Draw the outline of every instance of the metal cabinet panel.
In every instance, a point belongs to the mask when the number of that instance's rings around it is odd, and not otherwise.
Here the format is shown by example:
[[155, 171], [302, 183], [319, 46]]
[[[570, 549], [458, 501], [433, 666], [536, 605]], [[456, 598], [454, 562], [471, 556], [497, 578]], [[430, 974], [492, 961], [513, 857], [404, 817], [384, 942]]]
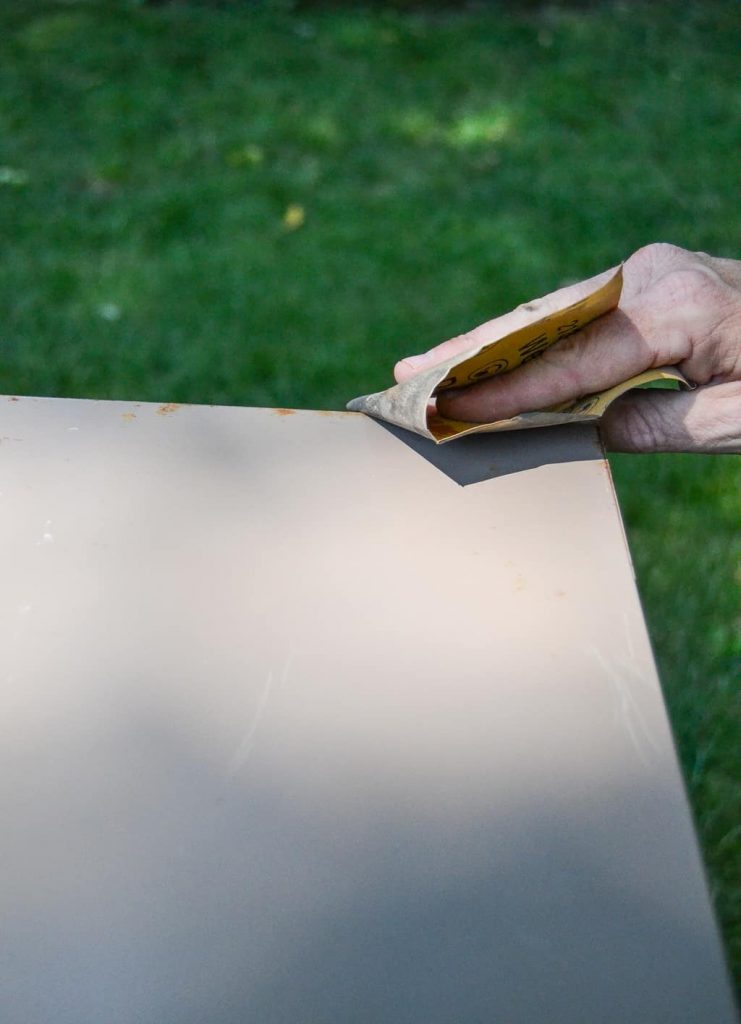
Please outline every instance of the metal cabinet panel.
[[732, 1021], [734, 1013], [693, 831], [607, 467], [591, 427], [474, 437], [440, 449], [359, 415], [5, 398], [0, 406], [0, 649], [2, 653], [2, 925], [0, 1001], [5, 1022], [279, 1024], [530, 1024], [534, 1021], [667, 1024]]

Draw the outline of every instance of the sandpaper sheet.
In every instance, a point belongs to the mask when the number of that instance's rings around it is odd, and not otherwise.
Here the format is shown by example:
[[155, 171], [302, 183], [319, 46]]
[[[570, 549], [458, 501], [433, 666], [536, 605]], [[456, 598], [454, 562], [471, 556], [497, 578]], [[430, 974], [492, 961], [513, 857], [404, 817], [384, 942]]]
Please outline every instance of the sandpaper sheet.
[[645, 371], [601, 392], [577, 397], [544, 410], [528, 411], [511, 418], [483, 423], [473, 423], [445, 418], [436, 409], [434, 399], [441, 391], [461, 388], [513, 370], [539, 356], [553, 345], [617, 307], [622, 289], [622, 267], [575, 286], [570, 292], [574, 300], [567, 306], [558, 305], [558, 293], [524, 304], [506, 316], [505, 323], [493, 328], [493, 337], [385, 391], [356, 398], [346, 408], [382, 419], [441, 444], [472, 433], [505, 431], [580, 422], [596, 422], [615, 399], [632, 388], [660, 381], [675, 381], [687, 387], [687, 381], [676, 367], [664, 367]]

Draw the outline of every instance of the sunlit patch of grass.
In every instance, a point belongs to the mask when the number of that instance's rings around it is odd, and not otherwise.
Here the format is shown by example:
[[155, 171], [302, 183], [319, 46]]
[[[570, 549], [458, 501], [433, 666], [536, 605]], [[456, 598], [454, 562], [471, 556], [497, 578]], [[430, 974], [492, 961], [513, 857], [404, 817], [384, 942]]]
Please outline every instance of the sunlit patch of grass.
[[505, 139], [511, 131], [512, 121], [510, 113], [502, 109], [493, 108], [489, 110], [464, 114], [457, 118], [446, 132], [446, 137], [451, 145], [463, 148], [473, 146], [497, 143]]
[[491, 106], [485, 110], [464, 112], [447, 118], [436, 117], [428, 110], [420, 108], [403, 111], [392, 119], [395, 130], [402, 137], [421, 145], [436, 145], [462, 149], [488, 146], [503, 141], [512, 130], [512, 114], [502, 104]]

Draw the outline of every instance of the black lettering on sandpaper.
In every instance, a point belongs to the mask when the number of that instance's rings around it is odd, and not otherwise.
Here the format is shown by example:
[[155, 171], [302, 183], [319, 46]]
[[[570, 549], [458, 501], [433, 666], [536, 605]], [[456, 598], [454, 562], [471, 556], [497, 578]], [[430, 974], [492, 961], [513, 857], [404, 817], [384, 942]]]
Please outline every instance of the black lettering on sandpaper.
[[544, 332], [525, 343], [519, 348], [520, 362], [525, 363], [536, 357], [549, 346], [548, 335]]
[[475, 370], [469, 376], [467, 381], [472, 382], [490, 377], [507, 370], [509, 364], [507, 358], [502, 358], [494, 360]]
[[561, 338], [575, 331], [579, 326], [579, 321], [577, 317], [566, 323], [558, 326], [556, 333], [557, 338]]
[[542, 332], [542, 333], [526, 342], [518, 349], [520, 356], [524, 356], [528, 355], [533, 351], [541, 351], [543, 347], [547, 346], [548, 340], [546, 332]]

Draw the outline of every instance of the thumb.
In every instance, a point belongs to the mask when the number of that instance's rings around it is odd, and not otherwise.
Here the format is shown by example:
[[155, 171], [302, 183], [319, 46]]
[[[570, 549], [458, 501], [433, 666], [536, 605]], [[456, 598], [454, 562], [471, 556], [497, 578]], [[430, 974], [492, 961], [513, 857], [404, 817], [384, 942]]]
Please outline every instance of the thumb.
[[692, 392], [681, 392], [665, 390], [638, 390], [624, 394], [610, 406], [601, 420], [600, 429], [605, 445], [609, 450], [627, 452], [664, 452], [741, 453], [741, 381], [706, 386]]

